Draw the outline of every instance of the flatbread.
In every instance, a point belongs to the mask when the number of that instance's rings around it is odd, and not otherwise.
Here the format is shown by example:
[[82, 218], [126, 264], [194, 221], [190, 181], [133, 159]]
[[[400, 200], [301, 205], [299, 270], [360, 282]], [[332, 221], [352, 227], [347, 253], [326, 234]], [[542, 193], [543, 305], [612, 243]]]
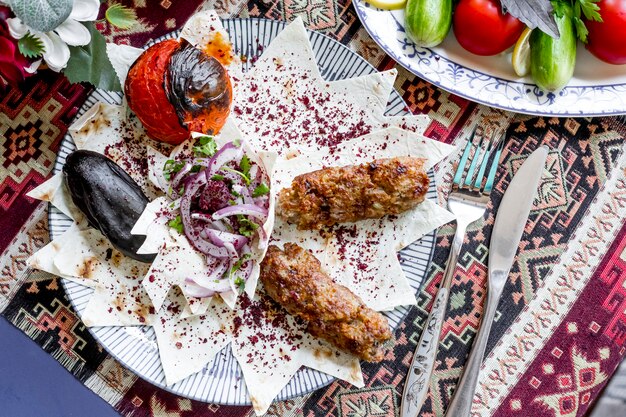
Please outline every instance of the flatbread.
[[[452, 214], [428, 199], [415, 208], [396, 216], [365, 220], [354, 223], [345, 223], [329, 229], [323, 236], [319, 231], [303, 231], [277, 217], [271, 242], [280, 246], [288, 242], [296, 242], [301, 246], [312, 251], [321, 262], [325, 271], [337, 282], [349, 288], [371, 308], [378, 311], [388, 311], [402, 305], [416, 305], [415, 295], [400, 265], [397, 252], [436, 228], [453, 220]], [[341, 143], [334, 149], [327, 149], [282, 161], [277, 167], [274, 173], [276, 192], [291, 185], [291, 181], [298, 175], [320, 169], [326, 166], [342, 166], [366, 163], [375, 159], [409, 156], [427, 159], [424, 166], [427, 171], [453, 151], [454, 147], [426, 138], [421, 135], [396, 128], [389, 128], [362, 137]]]
[[214, 358], [216, 354], [230, 343], [233, 318], [233, 313], [231, 309], [218, 299], [214, 300], [203, 314], [184, 317], [181, 313], [187, 303], [179, 288], [174, 287], [170, 292], [157, 316], [159, 325], [154, 327], [167, 386], [172, 385], [203, 368]]
[[359, 359], [354, 356], [338, 350], [325, 342], [315, 338], [306, 332], [304, 324], [297, 321], [274, 303], [261, 291], [252, 301], [245, 296], [241, 299], [235, 311], [237, 319], [233, 328], [232, 351], [241, 366], [254, 410], [258, 416], [265, 413], [274, 399], [300, 368], [304, 366], [321, 371], [349, 382], [360, 388], [364, 385]]
[[423, 116], [412, 116], [388, 118], [383, 113], [397, 73], [393, 70], [381, 74], [377, 73], [332, 83], [323, 80], [320, 76], [303, 22], [299, 17], [277, 36], [241, 82], [237, 84], [234, 91], [235, 103], [232, 114], [237, 118], [239, 128], [251, 141], [252, 145], [262, 150], [274, 150], [282, 157], [287, 158], [335, 147], [344, 141], [356, 138], [387, 127], [396, 126], [408, 126], [418, 129], [424, 127], [427, 119]]
[[59, 172], [43, 183], [25, 195], [31, 198], [49, 202], [61, 212], [77, 223], [86, 223], [86, 219], [84, 215], [76, 206], [73, 202], [64, 182], [63, 176], [63, 172]]

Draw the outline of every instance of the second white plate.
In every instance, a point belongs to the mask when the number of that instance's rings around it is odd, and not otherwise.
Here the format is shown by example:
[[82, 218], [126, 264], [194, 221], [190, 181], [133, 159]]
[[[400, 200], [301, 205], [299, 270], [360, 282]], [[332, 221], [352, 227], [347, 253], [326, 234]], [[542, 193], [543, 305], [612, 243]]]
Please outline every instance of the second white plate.
[[626, 65], [619, 66], [607, 64], [594, 57], [579, 43], [576, 71], [569, 85], [558, 93], [547, 93], [539, 89], [529, 77], [519, 78], [514, 74], [510, 61], [510, 53], [489, 57], [478, 56], [464, 50], [456, 40], [452, 30], [444, 42], [435, 48], [419, 48], [407, 37], [404, 25], [404, 10], [387, 11], [374, 8], [362, 0], [354, 0], [353, 4], [362, 23], [370, 35], [386, 53], [412, 73], [454, 94], [489, 106], [522, 113], [553, 116], [594, 116], [626, 114]]

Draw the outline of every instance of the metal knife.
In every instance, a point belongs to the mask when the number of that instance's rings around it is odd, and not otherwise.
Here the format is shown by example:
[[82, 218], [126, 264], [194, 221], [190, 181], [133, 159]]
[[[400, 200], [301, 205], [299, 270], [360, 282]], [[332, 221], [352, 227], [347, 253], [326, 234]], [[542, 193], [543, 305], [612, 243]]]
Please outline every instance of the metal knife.
[[543, 145], [531, 154], [516, 173], [506, 191], [499, 206], [493, 228], [489, 249], [487, 297], [479, 331], [474, 341], [471, 353], [466, 363], [464, 371], [445, 416], [454, 417], [470, 417], [472, 403], [479, 373], [496, 309], [515, 257], [543, 172], [549, 149]]

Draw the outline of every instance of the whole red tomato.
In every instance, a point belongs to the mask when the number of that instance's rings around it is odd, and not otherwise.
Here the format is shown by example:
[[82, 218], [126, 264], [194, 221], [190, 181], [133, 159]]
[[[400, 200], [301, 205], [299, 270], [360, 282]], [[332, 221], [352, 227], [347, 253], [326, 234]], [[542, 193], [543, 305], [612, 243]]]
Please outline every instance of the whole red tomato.
[[626, 0], [601, 0], [598, 4], [600, 8], [600, 13], [604, 22], [587, 21], [586, 25], [589, 31], [587, 49], [598, 58], [610, 64], [626, 64]]
[[504, 51], [514, 45], [526, 26], [516, 18], [509, 14], [503, 14], [501, 5], [499, 0], [461, 0], [455, 10], [453, 20], [454, 32], [458, 41], [464, 49], [475, 54], [486, 56], [495, 55]]
[[146, 130], [147, 135], [156, 140], [173, 144], [183, 143], [189, 136], [189, 131], [182, 126], [174, 107], [168, 100], [164, 86], [164, 74], [172, 55], [179, 47], [179, 40], [170, 39], [155, 44], [142, 53], [130, 68], [125, 84], [125, 94], [130, 108], [134, 111]]

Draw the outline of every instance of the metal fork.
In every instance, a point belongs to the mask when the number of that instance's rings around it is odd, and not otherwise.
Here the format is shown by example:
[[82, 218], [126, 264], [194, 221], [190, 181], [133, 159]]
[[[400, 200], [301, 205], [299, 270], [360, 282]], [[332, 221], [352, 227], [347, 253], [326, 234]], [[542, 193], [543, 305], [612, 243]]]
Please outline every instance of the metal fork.
[[[428, 392], [429, 382], [437, 355], [440, 334], [446, 311], [452, 279], [455, 271], [458, 258], [468, 226], [483, 217], [493, 188], [495, 177], [504, 143], [503, 137], [497, 137], [495, 133], [488, 140], [483, 129], [476, 127], [463, 152], [453, 180], [453, 187], [448, 199], [448, 208], [456, 217], [457, 227], [441, 285], [437, 293], [430, 313], [416, 349], [404, 389], [401, 417], [416, 417], [422, 406]], [[478, 145], [474, 144], [478, 132], [480, 139]], [[477, 149], [470, 159], [472, 148]]]

